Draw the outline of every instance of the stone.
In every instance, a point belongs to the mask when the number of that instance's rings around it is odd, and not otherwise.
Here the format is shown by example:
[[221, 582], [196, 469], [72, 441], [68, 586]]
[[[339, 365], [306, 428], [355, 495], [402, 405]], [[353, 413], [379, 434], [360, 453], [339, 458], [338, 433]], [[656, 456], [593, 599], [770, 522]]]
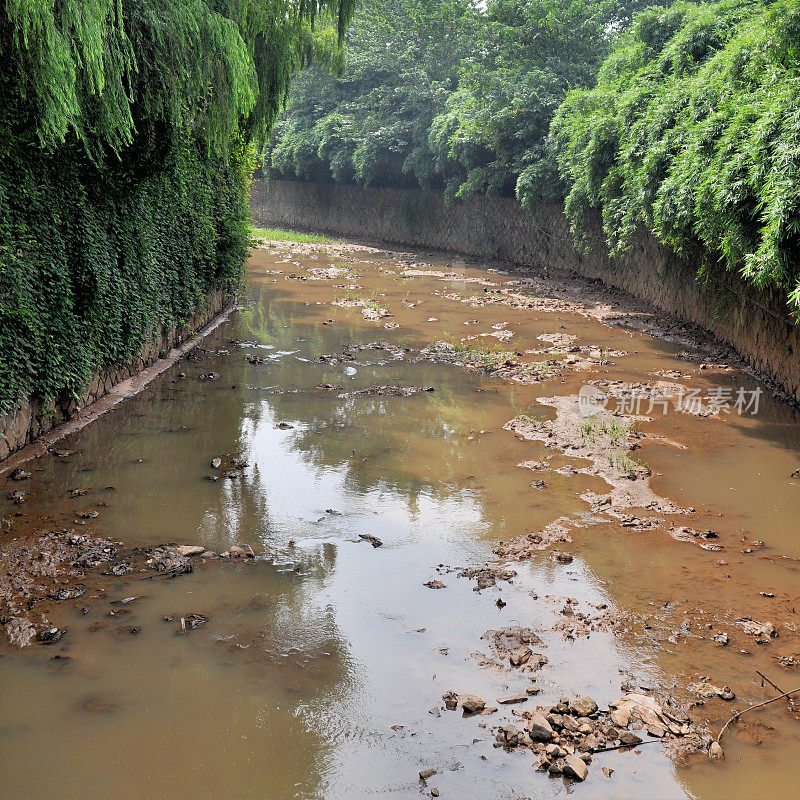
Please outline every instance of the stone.
[[478, 696], [470, 695], [459, 695], [458, 700], [464, 712], [468, 714], [474, 714], [484, 710], [486, 705], [484, 700]]
[[436, 774], [436, 769], [430, 768], [420, 771], [419, 776], [420, 781], [424, 781]]
[[571, 707], [575, 715], [581, 717], [588, 717], [597, 712], [598, 706], [596, 702], [591, 698], [587, 696], [580, 696], [571, 702]]
[[211, 468], [218, 469], [221, 465], [222, 462], [220, 457], [216, 457], [211, 460]]
[[422, 584], [426, 587], [432, 589], [441, 589], [446, 588], [445, 584], [441, 581], [437, 580], [432, 580]]
[[642, 738], [630, 731], [623, 731], [620, 735], [619, 739], [622, 744], [628, 747], [632, 747], [642, 743]]
[[507, 696], [497, 699], [497, 703], [505, 705], [510, 704], [515, 704], [519, 703], [526, 702], [528, 698], [528, 694], [515, 694], [513, 695]]
[[205, 548], [201, 546], [197, 545], [178, 545], [176, 549], [180, 556], [192, 556], [201, 554], [204, 552]]
[[601, 768], [601, 769], [604, 775], [609, 779], [615, 770], [611, 768], [605, 766]]
[[610, 721], [618, 728], [625, 728], [630, 724], [631, 714], [630, 710], [626, 708], [622, 709], [615, 709], [610, 712]]
[[526, 647], [521, 647], [509, 653], [509, 663], [514, 667], [518, 667], [523, 665], [530, 659], [532, 652], [530, 648]]
[[724, 751], [719, 742], [715, 741], [710, 744], [709, 750], [709, 758], [716, 760], [724, 758]]
[[383, 543], [379, 538], [371, 534], [359, 534], [359, 538], [364, 541], [368, 542], [375, 548], [382, 547]]
[[455, 710], [458, 704], [458, 697], [456, 693], [452, 691], [449, 691], [442, 695], [442, 698], [445, 704], [445, 708], [448, 710]]
[[564, 758], [563, 774], [573, 778], [578, 781], [584, 781], [588, 774], [588, 768], [585, 762], [580, 758], [574, 755], [569, 755]]
[[56, 627], [51, 627], [45, 629], [39, 633], [37, 639], [40, 643], [48, 645], [54, 644], [60, 640], [66, 633], [66, 629], [59, 629]]
[[228, 552], [230, 557], [234, 558], [238, 557], [254, 558], [255, 554], [252, 548], [246, 544], [237, 544], [230, 547]]
[[554, 733], [552, 728], [543, 714], [538, 712], [533, 714], [526, 724], [526, 730], [533, 741], [550, 741], [553, 737]]
[[551, 743], [546, 746], [545, 751], [549, 758], [556, 759], [562, 757], [566, 753], [556, 744]]
[[573, 717], [566, 715], [562, 715], [562, 725], [565, 730], [573, 733], [577, 732], [580, 726], [577, 720]]

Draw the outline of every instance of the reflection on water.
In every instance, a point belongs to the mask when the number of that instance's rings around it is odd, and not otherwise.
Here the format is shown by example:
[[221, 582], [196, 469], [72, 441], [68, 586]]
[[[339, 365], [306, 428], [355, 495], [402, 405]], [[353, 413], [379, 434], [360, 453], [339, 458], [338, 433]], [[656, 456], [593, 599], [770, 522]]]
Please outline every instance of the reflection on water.
[[[517, 677], [481, 669], [475, 657], [485, 630], [518, 623], [542, 629], [549, 663], [539, 679], [543, 704], [570, 693], [590, 693], [602, 704], [617, 698], [623, 674], [656, 681], [665, 667], [653, 653], [604, 633], [570, 643], [551, 631], [553, 607], [531, 599], [569, 596], [584, 602], [643, 603], [673, 582], [671, 571], [699, 556], [662, 539], [663, 574], [645, 586], [630, 533], [590, 534], [568, 570], [544, 558], [518, 567], [518, 579], [486, 593], [443, 569], [444, 591], [424, 588], [439, 566], [456, 567], [486, 561], [493, 541], [541, 527], [560, 515], [586, 510], [577, 490], [595, 485], [552, 474], [546, 495], [530, 489], [531, 474], [515, 465], [546, 452], [499, 429], [506, 420], [560, 388], [501, 385], [447, 366], [396, 360], [381, 350], [365, 350], [349, 365], [320, 364], [317, 356], [378, 338], [415, 348], [479, 315], [489, 323], [510, 316], [497, 309], [477, 311], [432, 295], [437, 282], [397, 286], [390, 305], [403, 325], [395, 331], [363, 320], [358, 313], [316, 304], [333, 298], [331, 286], [262, 277], [276, 257], [258, 253], [247, 304], [197, 350], [132, 399], [70, 439], [71, 458], [37, 460], [19, 525], [74, 526], [75, 511], [89, 500], [106, 502], [92, 530], [138, 547], [171, 542], [199, 543], [218, 552], [247, 541], [260, 556], [252, 563], [209, 563], [173, 581], [143, 576], [112, 580], [103, 596], [87, 602], [89, 613], [65, 609], [68, 634], [55, 648], [1, 649], [0, 792], [6, 798], [306, 798], [411, 797], [419, 795], [418, 771], [433, 766], [439, 773], [429, 781], [445, 798], [546, 797], [566, 794], [565, 784], [532, 771], [530, 757], [494, 749], [491, 728], [510, 718], [508, 709], [478, 721], [440, 710], [442, 693], [452, 688], [492, 699], [526, 687]], [[655, 747], [644, 755], [603, 753], [579, 790], [582, 797], [647, 797], [717, 797], [722, 773], [706, 767], [679, 773]], [[626, 337], [565, 313], [556, 321], [525, 313], [514, 317], [534, 335], [564, 323], [586, 337]], [[374, 385], [433, 386], [436, 391], [407, 397], [340, 396], [318, 384], [340, 385], [342, 392]], [[209, 481], [211, 458], [231, 454], [248, 462], [238, 478]], [[177, 636], [178, 620], [191, 612], [208, 616], [207, 625]], [[425, 303], [404, 318], [399, 301], [412, 287]], [[640, 339], [633, 360], [671, 358]], [[112, 617], [110, 601], [133, 593], [138, 599]], [[730, 427], [719, 447], [741, 443], [742, 435]], [[91, 490], [81, 501], [68, 497], [76, 485]], [[739, 770], [745, 794], [754, 784], [750, 772]], [[359, 535], [378, 536], [384, 546], [372, 549]], [[441, 322], [436, 335], [421, 323], [432, 316]], [[758, 456], [776, 444], [754, 438]], [[788, 754], [778, 747], [772, 755], [782, 770]], [[789, 435], [787, 463], [800, 449]], [[598, 767], [615, 769], [611, 785]], [[692, 479], [674, 489], [692, 494]], [[789, 494], [775, 498], [784, 514]], [[775, 411], [782, 437], [787, 426]], [[652, 458], [675, 458], [657, 449]]]

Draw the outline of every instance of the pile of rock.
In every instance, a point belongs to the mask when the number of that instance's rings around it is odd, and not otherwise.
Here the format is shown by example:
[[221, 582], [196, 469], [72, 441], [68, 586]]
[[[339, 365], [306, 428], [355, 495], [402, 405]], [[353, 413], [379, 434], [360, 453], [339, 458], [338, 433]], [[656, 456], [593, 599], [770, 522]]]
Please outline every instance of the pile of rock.
[[506, 725], [496, 730], [496, 746], [508, 749], [527, 748], [540, 756], [537, 770], [581, 781], [585, 779], [594, 753], [615, 749], [632, 748], [642, 743], [644, 733], [666, 742], [683, 738], [695, 751], [704, 750], [712, 757], [719, 757], [721, 753], [711, 752], [712, 738], [696, 727], [681, 709], [662, 706], [654, 697], [630, 692], [602, 711], [591, 697], [581, 696], [573, 700], [562, 698], [558, 704], [549, 708], [539, 707], [533, 711], [524, 711], [518, 714], [524, 726]]

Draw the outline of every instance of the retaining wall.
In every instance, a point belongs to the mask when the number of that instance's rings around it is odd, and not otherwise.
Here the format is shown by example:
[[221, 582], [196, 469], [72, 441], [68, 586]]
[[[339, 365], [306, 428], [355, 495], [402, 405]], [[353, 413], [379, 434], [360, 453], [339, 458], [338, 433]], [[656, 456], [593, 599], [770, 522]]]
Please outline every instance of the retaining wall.
[[690, 259], [680, 258], [645, 231], [641, 231], [626, 254], [612, 259], [608, 254], [599, 217], [592, 219], [589, 254], [583, 255], [575, 251], [569, 225], [560, 204], [540, 204], [530, 214], [513, 199], [474, 196], [448, 207], [440, 196], [399, 189], [283, 180], [272, 180], [268, 185], [261, 179], [254, 181], [251, 203], [253, 214], [259, 224], [335, 234], [343, 237], [450, 251], [474, 257], [500, 259], [532, 267], [555, 266], [568, 269], [626, 291], [660, 309], [712, 331], [718, 339], [734, 348], [749, 364], [800, 403], [800, 329], [789, 317], [786, 292], [777, 289], [759, 290], [727, 272], [702, 285], [696, 281], [697, 265]]

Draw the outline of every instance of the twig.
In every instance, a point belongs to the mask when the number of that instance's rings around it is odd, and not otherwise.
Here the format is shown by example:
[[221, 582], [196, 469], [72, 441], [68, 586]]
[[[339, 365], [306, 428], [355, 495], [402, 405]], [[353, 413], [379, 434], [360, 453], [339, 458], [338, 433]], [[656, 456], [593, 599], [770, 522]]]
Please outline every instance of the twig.
[[789, 697], [790, 695], [800, 691], [800, 686], [797, 689], [782, 693], [782, 694], [764, 702], [753, 705], [742, 711], [734, 713], [732, 717], [726, 722], [715, 741], [719, 744], [725, 731], [731, 723], [739, 718], [743, 714], [753, 710], [770, 704], [785, 697]]
[[620, 745], [603, 748], [591, 751], [594, 753], [598, 753], [614, 751], [624, 749], [632, 749], [641, 745], [656, 742], [660, 742], [663, 740], [659, 738], [655, 738], [648, 740], [644, 740], [635, 745], [630, 745], [620, 744]]
[[762, 687], [765, 681], [771, 685], [775, 689], [779, 692], [783, 692], [784, 690], [778, 686], [759, 670], [756, 670], [756, 674], [762, 678]]

